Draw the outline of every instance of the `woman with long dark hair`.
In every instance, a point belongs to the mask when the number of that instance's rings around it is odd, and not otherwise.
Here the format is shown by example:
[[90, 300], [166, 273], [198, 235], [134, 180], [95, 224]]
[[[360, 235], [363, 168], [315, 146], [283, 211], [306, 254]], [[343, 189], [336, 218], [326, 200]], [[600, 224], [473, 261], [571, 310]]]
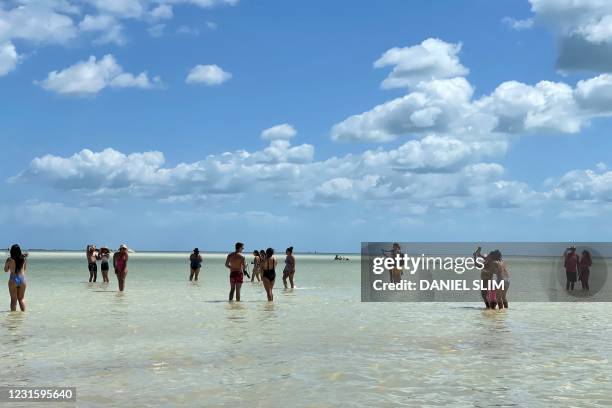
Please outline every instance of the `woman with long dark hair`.
[[10, 272], [8, 286], [11, 300], [10, 307], [11, 311], [16, 311], [17, 302], [19, 304], [21, 311], [26, 312], [26, 307], [25, 300], [26, 282], [25, 273], [27, 269], [27, 254], [23, 254], [19, 245], [15, 244], [10, 249], [10, 257], [5, 261], [4, 272]]
[[271, 247], [266, 250], [266, 256], [264, 261], [262, 261], [263, 275], [263, 284], [267, 295], [268, 301], [273, 301], [273, 292], [274, 283], [276, 275], [275, 269], [277, 262], [274, 256], [274, 251]]
[[253, 269], [251, 278], [251, 282], [254, 282], [255, 277], [259, 283], [261, 280], [261, 259], [257, 250], [253, 250]]

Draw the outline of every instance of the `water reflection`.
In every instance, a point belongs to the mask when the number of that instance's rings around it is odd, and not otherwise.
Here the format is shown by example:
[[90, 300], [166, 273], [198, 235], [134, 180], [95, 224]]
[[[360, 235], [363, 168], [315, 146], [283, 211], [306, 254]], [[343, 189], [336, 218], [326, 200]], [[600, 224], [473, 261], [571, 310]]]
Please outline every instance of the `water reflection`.
[[117, 291], [113, 297], [113, 301], [111, 302], [110, 315], [115, 319], [121, 319], [127, 316], [127, 314], [129, 307], [128, 298], [124, 292]]
[[227, 312], [227, 318], [230, 322], [237, 323], [244, 323], [245, 321], [244, 315], [245, 307], [244, 303], [240, 302], [228, 302], [226, 308]]
[[5, 326], [10, 333], [14, 333], [20, 331], [23, 323], [26, 317], [26, 313], [18, 311], [12, 312], [6, 312], [6, 318], [4, 322], [3, 326]]
[[230, 301], [232, 302], [227, 302], [227, 310], [233, 311], [238, 310], [236, 311], [241, 311], [245, 309], [244, 302], [240, 302]]
[[22, 331], [22, 327], [26, 319], [26, 313], [21, 312], [7, 312], [3, 321], [2, 326], [6, 328], [8, 335], [6, 339], [2, 338], [2, 343], [5, 345], [10, 345], [12, 352], [21, 352], [24, 348], [24, 344], [27, 338]]
[[10, 364], [10, 376], [12, 384], [22, 383], [28, 379], [28, 373], [24, 371], [25, 365], [23, 359], [19, 358], [15, 359], [14, 357], [23, 355], [28, 348], [26, 344], [28, 337], [23, 331], [23, 327], [27, 317], [26, 313], [20, 312], [7, 312], [2, 322], [2, 326], [6, 329], [6, 336], [4, 332], [0, 340], [8, 351], [7, 357], [12, 361]]
[[[275, 290], [275, 302], [267, 303], [262, 284], [243, 285], [243, 302], [227, 303], [227, 277], [222, 258], [200, 282], [190, 284], [186, 277], [168, 281], [168, 271], [184, 267], [183, 255], [175, 264], [154, 263], [133, 271], [126, 293], [119, 293], [114, 275], [105, 295], [101, 289], [88, 290], [79, 278], [81, 271], [76, 265], [67, 279], [60, 263], [49, 273], [33, 274], [32, 311], [26, 316], [7, 316], [0, 312], [0, 358], [10, 370], [0, 370], [0, 384], [22, 383], [28, 377], [31, 384], [54, 384], [58, 377], [79, 387], [81, 405], [96, 406], [171, 406], [227, 405], [294, 406], [309, 400], [313, 406], [323, 406], [334, 400], [355, 401], [354, 406], [415, 406], [419, 405], [536, 407], [554, 405], [550, 390], [562, 390], [570, 382], [578, 387], [564, 392], [563, 406], [610, 405], [610, 395], [605, 390], [612, 376], [609, 362], [612, 356], [602, 340], [610, 335], [608, 304], [550, 305], [513, 302], [513, 291], [509, 311], [484, 311], [476, 293], [473, 303], [360, 303], [359, 268], [353, 271], [341, 263], [309, 263], [313, 274], [303, 275], [304, 287], [284, 291], [281, 283]], [[568, 353], [567, 344], [580, 344]], [[149, 256], [141, 254], [134, 266]], [[81, 258], [74, 258], [71, 262], [81, 266]], [[176, 390], [175, 397], [163, 389]], [[9, 340], [20, 342], [16, 347]]]

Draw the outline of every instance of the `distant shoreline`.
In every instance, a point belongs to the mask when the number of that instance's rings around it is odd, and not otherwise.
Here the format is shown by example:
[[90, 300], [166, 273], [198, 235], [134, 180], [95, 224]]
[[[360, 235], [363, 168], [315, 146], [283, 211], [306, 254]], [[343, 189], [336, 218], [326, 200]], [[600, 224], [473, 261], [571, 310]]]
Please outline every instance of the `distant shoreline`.
[[[311, 251], [303, 252], [297, 252], [296, 250], [295, 255], [329, 255], [333, 256], [336, 255], [350, 255], [357, 256], [361, 255], [360, 253], [344, 252], [315, 252]], [[47, 249], [33, 248], [26, 251], [29, 252], [84, 252], [86, 249]], [[191, 253], [193, 250], [135, 250], [136, 253]], [[231, 252], [226, 249], [217, 251], [215, 250], [200, 250], [200, 253], [205, 254], [210, 254], [227, 253]], [[245, 254], [250, 254], [250, 252], [246, 251]]]
[[[360, 257], [362, 253], [342, 252], [295, 252], [296, 255], [315, 255], [334, 256], [336, 255], [348, 257]], [[25, 252], [34, 253], [75, 253], [84, 252], [84, 249], [45, 249], [36, 248], [32, 249], [29, 249]], [[193, 250], [135, 250], [135, 254], [190, 254]], [[505, 259], [520, 258], [549, 258], [547, 259], [561, 258], [563, 255], [548, 255], [520, 254], [509, 254], [504, 256]], [[204, 254], [223, 254], [230, 252], [227, 250], [219, 251], [201, 250], [200, 253]], [[431, 256], [464, 256], [460, 254], [438, 253], [430, 253]], [[247, 256], [251, 254], [249, 251], [244, 252]]]

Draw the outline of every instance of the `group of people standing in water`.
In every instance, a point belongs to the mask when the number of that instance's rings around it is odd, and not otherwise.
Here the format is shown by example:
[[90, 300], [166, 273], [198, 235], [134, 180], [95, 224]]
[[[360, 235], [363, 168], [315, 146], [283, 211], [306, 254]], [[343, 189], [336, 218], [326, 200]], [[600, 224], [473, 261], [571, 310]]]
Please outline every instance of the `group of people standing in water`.
[[[268, 301], [273, 301], [273, 290], [276, 278], [276, 268], [278, 263], [274, 255], [274, 249], [270, 248], [263, 250], [254, 250], [252, 254], [253, 256], [251, 263], [253, 267], [250, 275], [249, 275], [246, 258], [243, 254], [244, 248], [244, 244], [240, 242], [236, 242], [234, 251], [228, 254], [226, 260], [225, 265], [229, 270], [230, 289], [229, 300], [233, 301], [235, 295], [236, 301], [240, 301], [241, 287], [244, 282], [244, 275], [252, 282], [262, 282], [265, 289]], [[296, 270], [296, 262], [293, 252], [293, 247], [288, 247], [285, 252], [285, 256], [282, 280], [285, 288], [295, 288], [294, 278]], [[194, 249], [189, 258], [190, 266], [190, 272], [189, 281], [198, 281], [198, 277], [202, 267], [203, 259], [198, 247]]]
[[[97, 281], [97, 275], [98, 267], [97, 262], [100, 261], [100, 269], [102, 273], [103, 283], [109, 283], [108, 272], [110, 268], [109, 266], [111, 258], [111, 250], [107, 247], [103, 246], [98, 250], [95, 245], [87, 245], [86, 250], [86, 256], [89, 274], [89, 282], [92, 283]], [[119, 287], [119, 291], [123, 291], [125, 287], [125, 280], [127, 276], [128, 268], [127, 268], [129, 257], [128, 248], [125, 244], [121, 244], [119, 250], [112, 252], [112, 262], [115, 274], [117, 277]]]
[[[276, 268], [278, 263], [275, 257], [273, 248], [268, 248], [267, 250], [253, 251], [253, 265], [252, 274], [250, 278], [253, 283], [255, 279], [263, 283], [266, 293], [268, 301], [273, 301], [273, 292], [276, 276]], [[225, 267], [229, 269], [230, 273], [229, 278], [230, 284], [229, 301], [233, 301], [235, 295], [236, 301], [240, 301], [241, 287], [243, 283], [244, 275], [248, 276], [247, 264], [245, 256], [243, 254], [244, 244], [238, 241], [235, 245], [235, 250], [227, 255], [225, 263]], [[293, 247], [288, 247], [285, 252], [286, 255], [282, 278], [283, 282], [285, 288], [289, 288], [288, 283], [292, 289], [295, 287], [294, 281], [294, 277], [296, 269], [296, 262], [293, 252]]]
[[[85, 253], [89, 272], [89, 283], [97, 282], [98, 263], [99, 261], [104, 283], [109, 283], [108, 273], [111, 262], [118, 281], [119, 291], [123, 292], [128, 271], [129, 251], [125, 244], [121, 244], [117, 251], [113, 251], [104, 246], [98, 249], [93, 245], [87, 245]], [[18, 303], [22, 311], [26, 310], [25, 298], [26, 282], [25, 273], [27, 269], [27, 253], [23, 253], [19, 245], [15, 244], [9, 249], [10, 255], [5, 262], [4, 271], [10, 274], [8, 283], [11, 302], [11, 311], [15, 311]], [[255, 280], [263, 282], [268, 301], [273, 301], [273, 290], [276, 278], [277, 261], [272, 248], [266, 250], [254, 251], [253, 254], [251, 283]], [[236, 250], [227, 255], [225, 265], [230, 271], [230, 289], [229, 300], [233, 301], [235, 295], [236, 301], [240, 301], [240, 292], [245, 274], [249, 277], [246, 259], [242, 253], [245, 245], [239, 242], [234, 245]], [[285, 288], [295, 288], [294, 278], [296, 269], [296, 264], [292, 246], [285, 250], [286, 255], [282, 278]], [[199, 274], [202, 267], [203, 258], [198, 248], [195, 248], [190, 255], [190, 281], [198, 281]]]
[[[480, 260], [483, 266], [481, 270], [481, 286], [488, 289], [481, 290], [481, 296], [487, 309], [501, 309], [508, 308], [507, 292], [510, 284], [509, 272], [502, 258], [502, 253], [497, 249], [487, 254], [482, 254], [482, 248], [478, 247], [472, 254], [474, 261]], [[390, 250], [382, 249], [382, 254], [393, 259], [398, 255], [403, 256], [400, 244], [394, 242]], [[389, 282], [398, 283], [402, 280], [403, 270], [396, 267], [389, 269]], [[492, 285], [491, 282], [496, 282], [496, 285]]]
[[[272, 248], [253, 252], [253, 263], [252, 275], [249, 275], [245, 256], [243, 254], [244, 244], [239, 242], [235, 244], [235, 250], [227, 256], [225, 265], [230, 271], [230, 289], [229, 300], [233, 301], [235, 295], [236, 301], [240, 301], [241, 287], [244, 281], [244, 276], [250, 277], [252, 283], [255, 279], [262, 282], [266, 291], [268, 301], [273, 301], [273, 295], [272, 291], [275, 283], [277, 262]], [[99, 260], [104, 283], [109, 282], [108, 274], [111, 257], [111, 251], [106, 247], [97, 248], [93, 245], [88, 245], [86, 249], [86, 256], [90, 275], [89, 282], [96, 282], [98, 267], [97, 263]], [[119, 291], [123, 291], [128, 270], [127, 266], [129, 258], [127, 245], [122, 244], [118, 250], [112, 254], [112, 262], [119, 285]], [[293, 253], [293, 247], [288, 247], [285, 252], [286, 256], [282, 279], [285, 288], [295, 288], [294, 279], [296, 262]], [[203, 257], [198, 247], [194, 249], [189, 258], [190, 270], [189, 281], [198, 281], [203, 262]]]

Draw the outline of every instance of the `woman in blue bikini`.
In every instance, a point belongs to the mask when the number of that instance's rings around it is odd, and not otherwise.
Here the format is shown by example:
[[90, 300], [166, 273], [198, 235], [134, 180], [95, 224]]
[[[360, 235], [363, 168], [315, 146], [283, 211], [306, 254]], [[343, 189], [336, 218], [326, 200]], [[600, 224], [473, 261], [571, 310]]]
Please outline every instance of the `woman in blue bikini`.
[[10, 257], [5, 261], [4, 271], [10, 273], [9, 281], [8, 284], [11, 301], [10, 307], [12, 311], [16, 311], [16, 307], [18, 302], [22, 312], [26, 312], [26, 306], [24, 298], [26, 289], [26, 283], [25, 274], [27, 267], [27, 262], [26, 260], [27, 254], [23, 254], [18, 244], [14, 244], [10, 249]]

